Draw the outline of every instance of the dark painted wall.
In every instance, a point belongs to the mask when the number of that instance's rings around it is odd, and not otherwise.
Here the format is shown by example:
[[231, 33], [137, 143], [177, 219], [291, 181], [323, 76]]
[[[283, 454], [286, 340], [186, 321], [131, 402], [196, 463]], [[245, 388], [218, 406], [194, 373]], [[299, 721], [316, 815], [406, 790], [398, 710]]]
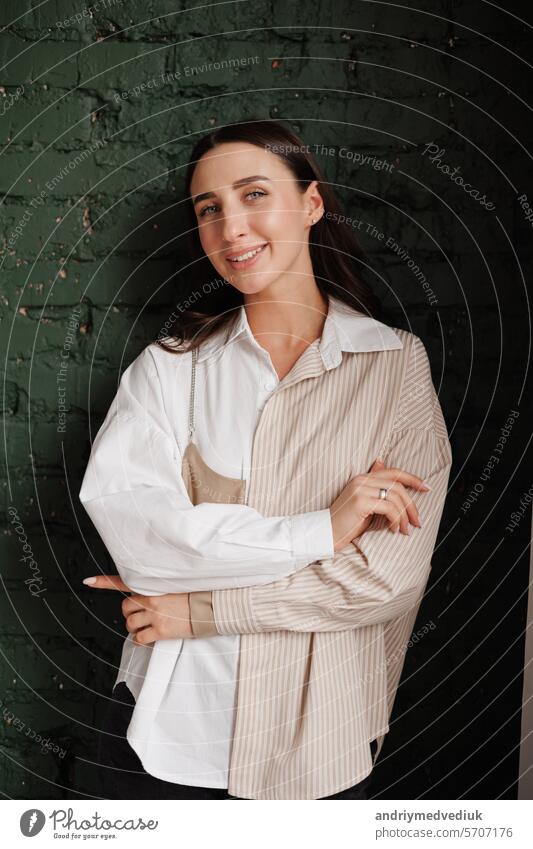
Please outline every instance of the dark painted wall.
[[[171, 275], [183, 257], [180, 203], [184, 168], [192, 139], [220, 123], [266, 117], [287, 119], [318, 152], [328, 179], [336, 184], [372, 261], [371, 281], [387, 306], [392, 324], [414, 330], [425, 341], [451, 436], [454, 466], [429, 588], [417, 622], [388, 737], [373, 775], [373, 793], [384, 798], [491, 798], [516, 795], [521, 692], [532, 482], [524, 452], [531, 429], [524, 391], [530, 339], [528, 289], [532, 241], [531, 116], [530, 25], [483, 2], [414, 2], [411, 10], [364, 2], [229, 2], [208, 8], [170, 2], [49, 2], [34, 11], [26, 0], [2, 4], [0, 204], [2, 345], [4, 357], [3, 431], [7, 453], [2, 472], [6, 521], [2, 544], [1, 788], [11, 798], [73, 798], [73, 776], [92, 794], [95, 733], [111, 691], [125, 633], [118, 596], [82, 589], [81, 580], [98, 566], [115, 571], [77, 499], [91, 441], [110, 403], [121, 371], [157, 332], [177, 300]], [[527, 4], [505, 4], [515, 15], [532, 18]]]

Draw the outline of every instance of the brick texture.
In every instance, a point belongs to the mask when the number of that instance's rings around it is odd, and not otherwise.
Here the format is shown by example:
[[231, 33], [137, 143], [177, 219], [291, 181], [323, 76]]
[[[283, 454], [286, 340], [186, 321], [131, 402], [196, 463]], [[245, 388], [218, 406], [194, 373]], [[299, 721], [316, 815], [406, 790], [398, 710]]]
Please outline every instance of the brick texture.
[[[531, 49], [531, 31], [520, 20], [481, 3], [418, 0], [411, 8], [369, 3], [268, 0], [211, 5], [153, 0], [144, 3], [101, 1], [84, 7], [74, 0], [33, 4], [28, 0], [4, 0], [0, 13], [1, 120], [0, 193], [1, 331], [4, 360], [2, 493], [5, 521], [2, 537], [0, 790], [12, 798], [73, 798], [99, 794], [94, 768], [95, 735], [108, 701], [125, 632], [117, 595], [83, 588], [80, 580], [100, 568], [115, 571], [77, 498], [92, 439], [107, 410], [122, 371], [162, 326], [176, 298], [170, 278], [182, 259], [180, 195], [191, 141], [214, 126], [238, 120], [266, 118], [287, 119], [309, 144], [319, 146], [318, 160], [346, 204], [347, 214], [361, 221], [360, 239], [373, 261], [368, 276], [389, 310], [390, 322], [419, 334], [427, 346], [452, 440], [454, 469], [430, 586], [416, 625], [436, 624], [409, 652], [390, 734], [373, 777], [373, 790], [391, 798], [513, 797], [518, 758], [521, 658], [527, 581], [528, 517], [511, 533], [505, 528], [530, 483], [522, 454], [529, 430], [522, 392], [529, 330], [524, 268], [531, 257], [532, 231], [516, 196], [533, 192], [526, 182], [533, 123], [525, 117], [530, 71], [519, 59]], [[519, 412], [499, 462], [465, 512], [461, 507], [476, 486], [512, 409]], [[423, 149], [431, 142], [444, 151], [440, 158], [496, 206], [491, 212], [454, 182]], [[368, 156], [391, 165], [388, 170], [370, 165]]]

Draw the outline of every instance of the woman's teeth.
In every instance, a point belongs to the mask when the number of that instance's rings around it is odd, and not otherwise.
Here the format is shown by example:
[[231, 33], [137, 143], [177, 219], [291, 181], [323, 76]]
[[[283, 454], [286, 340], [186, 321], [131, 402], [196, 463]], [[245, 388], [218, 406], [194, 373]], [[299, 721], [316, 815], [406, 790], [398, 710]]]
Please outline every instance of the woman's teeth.
[[230, 259], [231, 262], [241, 262], [253, 257], [262, 250], [265, 246], [263, 244], [260, 248], [250, 251], [235, 258]]

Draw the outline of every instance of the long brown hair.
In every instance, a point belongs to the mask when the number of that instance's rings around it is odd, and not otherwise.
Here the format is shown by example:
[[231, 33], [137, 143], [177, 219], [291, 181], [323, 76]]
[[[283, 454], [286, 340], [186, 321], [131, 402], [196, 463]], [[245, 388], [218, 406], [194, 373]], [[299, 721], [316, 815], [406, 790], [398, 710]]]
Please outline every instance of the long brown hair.
[[[370, 263], [352, 228], [344, 223], [345, 217], [342, 205], [301, 138], [281, 123], [275, 121], [259, 120], [225, 125], [201, 137], [193, 148], [187, 168], [185, 185], [186, 227], [190, 262], [179, 272], [182, 279], [178, 284], [180, 300], [179, 311], [174, 313], [157, 342], [163, 349], [176, 352], [175, 342], [181, 352], [195, 348], [224, 326], [234, 322], [239, 308], [244, 302], [243, 294], [227, 281], [213, 276], [215, 270], [201, 246], [196, 217], [191, 198], [191, 182], [196, 165], [203, 155], [223, 143], [234, 142], [249, 143], [268, 150], [280, 158], [291, 171], [303, 193], [312, 181], [316, 180], [324, 205], [324, 214], [312, 228], [310, 236], [310, 253], [315, 280], [323, 296], [333, 295], [354, 309], [379, 320], [382, 310], [380, 302], [362, 275], [362, 268]], [[163, 341], [165, 337], [174, 340], [171, 347]]]

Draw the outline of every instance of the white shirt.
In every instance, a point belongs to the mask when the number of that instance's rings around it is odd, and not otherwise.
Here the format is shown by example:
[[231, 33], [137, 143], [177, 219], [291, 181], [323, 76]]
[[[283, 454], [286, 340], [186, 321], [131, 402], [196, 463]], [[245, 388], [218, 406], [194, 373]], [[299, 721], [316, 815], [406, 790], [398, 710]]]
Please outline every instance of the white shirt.
[[[181, 474], [182, 455], [189, 440], [188, 426], [191, 354], [172, 354], [150, 344], [123, 373], [119, 389], [94, 443], [79, 496], [108, 549], [124, 582], [135, 592], [147, 595], [221, 589], [271, 583], [321, 558], [334, 557], [333, 536], [329, 509], [290, 516], [265, 517], [245, 504], [191, 504]], [[127, 635], [115, 684], [123, 680], [137, 700], [126, 735], [148, 773], [164, 780], [189, 785], [226, 788], [237, 690], [240, 635], [158, 641], [149, 646], [136, 646]], [[201, 346], [197, 360], [194, 440], [205, 462], [221, 475], [250, 480], [253, 438], [262, 410], [280, 382], [268, 352], [260, 346], [250, 329], [243, 306], [233, 327], [217, 332]], [[321, 340], [315, 341], [327, 370], [340, 364], [343, 351], [372, 351], [402, 347], [394, 330], [353, 310], [332, 297]]]

